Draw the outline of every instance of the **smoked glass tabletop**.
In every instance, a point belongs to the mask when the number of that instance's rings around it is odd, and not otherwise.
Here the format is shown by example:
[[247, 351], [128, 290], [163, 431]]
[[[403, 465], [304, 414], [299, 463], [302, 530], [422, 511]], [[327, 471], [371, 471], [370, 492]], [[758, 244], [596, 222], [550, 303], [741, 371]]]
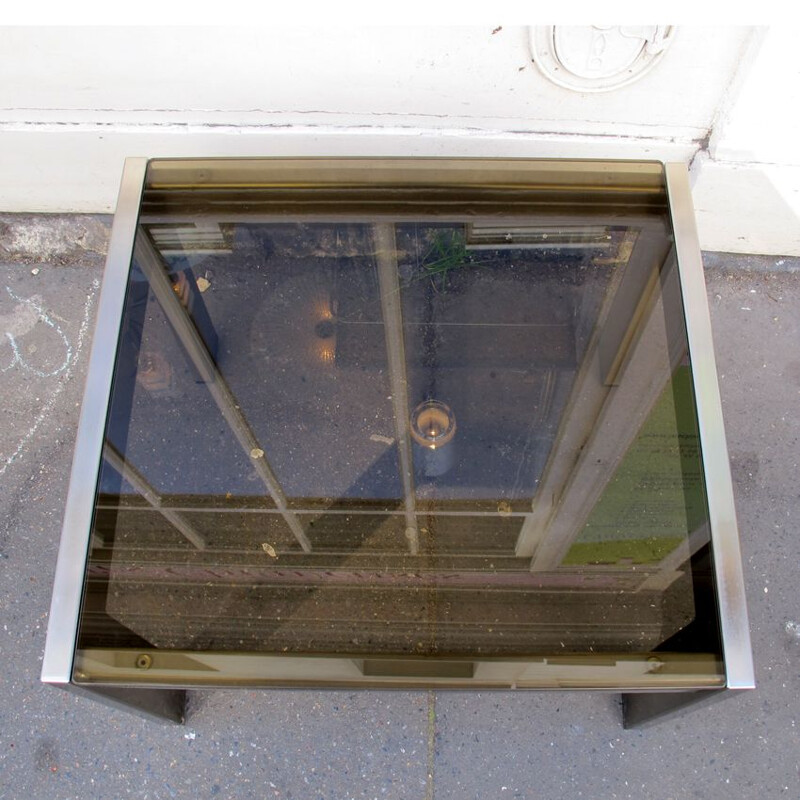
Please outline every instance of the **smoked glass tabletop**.
[[232, 161], [150, 161], [139, 214], [116, 352], [87, 564], [74, 681], [171, 685], [243, 684], [701, 687], [724, 685], [703, 466], [679, 274], [661, 164], [543, 162], [471, 164], [438, 162]]

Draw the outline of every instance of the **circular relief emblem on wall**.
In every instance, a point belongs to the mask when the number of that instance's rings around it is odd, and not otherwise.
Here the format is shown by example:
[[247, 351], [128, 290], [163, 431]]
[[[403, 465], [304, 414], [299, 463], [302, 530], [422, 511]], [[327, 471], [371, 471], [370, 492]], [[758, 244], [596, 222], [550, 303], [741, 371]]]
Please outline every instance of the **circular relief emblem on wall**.
[[535, 26], [530, 32], [533, 61], [544, 75], [560, 86], [582, 92], [608, 91], [632, 83], [654, 67], [671, 42], [674, 34], [674, 26]]

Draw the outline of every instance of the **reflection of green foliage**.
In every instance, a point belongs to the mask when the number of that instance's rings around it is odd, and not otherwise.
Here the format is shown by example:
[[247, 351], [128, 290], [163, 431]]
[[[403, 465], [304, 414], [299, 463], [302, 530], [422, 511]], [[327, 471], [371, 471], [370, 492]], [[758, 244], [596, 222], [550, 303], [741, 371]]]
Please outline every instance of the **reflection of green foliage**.
[[684, 537], [653, 537], [645, 539], [575, 542], [562, 562], [562, 566], [570, 566], [592, 564], [615, 564], [621, 561], [629, 561], [635, 564], [657, 563], [667, 556], [683, 541]]
[[443, 230], [435, 232], [430, 246], [422, 258], [421, 263], [422, 273], [419, 277], [430, 278], [435, 289], [442, 291], [446, 289], [446, 285], [448, 273], [452, 270], [481, 265], [483, 262], [475, 261], [467, 249], [463, 232], [459, 230]]
[[592, 512], [583, 530], [563, 561], [563, 565], [596, 564], [613, 564], [624, 558], [640, 564], [657, 564], [707, 520], [707, 510], [697, 434], [690, 369], [680, 366], [664, 390]]

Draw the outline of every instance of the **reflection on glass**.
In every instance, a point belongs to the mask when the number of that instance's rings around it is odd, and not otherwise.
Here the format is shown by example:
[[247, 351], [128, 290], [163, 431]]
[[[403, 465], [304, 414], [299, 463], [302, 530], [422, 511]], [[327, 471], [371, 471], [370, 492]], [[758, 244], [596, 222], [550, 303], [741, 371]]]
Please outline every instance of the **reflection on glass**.
[[[130, 276], [108, 420], [82, 619], [78, 679], [115, 675], [103, 647], [123, 652], [325, 655], [354, 659], [360, 675], [467, 676], [447, 660], [609, 655], [652, 673], [651, 653], [700, 659], [690, 670], [719, 680], [719, 650], [714, 629], [699, 623], [698, 604], [708, 602], [706, 506], [680, 295], [662, 189], [623, 214], [613, 194], [583, 204], [571, 189], [558, 204], [551, 185], [545, 191], [488, 187], [446, 195], [326, 189], [339, 203], [320, 211], [326, 192], [298, 196], [287, 219], [284, 188], [238, 189], [146, 189]], [[248, 667], [240, 660], [214, 666], [227, 679], [245, 681]], [[422, 656], [445, 658], [439, 673], [401, 660]]]
[[670, 384], [664, 389], [591, 514], [586, 524], [565, 558], [564, 564], [657, 564], [688, 541], [686, 534], [704, 525], [706, 514], [689, 371], [685, 365], [676, 370]]
[[453, 441], [456, 431], [456, 422], [452, 410], [445, 404], [435, 400], [427, 400], [417, 406], [412, 413], [411, 422], [412, 437], [417, 445], [417, 459], [425, 475], [431, 477], [443, 475], [452, 466], [455, 459], [455, 448]]

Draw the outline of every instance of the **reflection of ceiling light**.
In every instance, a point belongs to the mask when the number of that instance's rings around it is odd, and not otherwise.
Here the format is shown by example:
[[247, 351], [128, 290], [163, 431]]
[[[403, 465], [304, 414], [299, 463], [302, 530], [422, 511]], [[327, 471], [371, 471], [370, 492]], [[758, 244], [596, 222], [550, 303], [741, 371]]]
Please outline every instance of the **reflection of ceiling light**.
[[432, 478], [442, 476], [452, 468], [456, 459], [456, 445], [453, 441], [456, 430], [456, 422], [452, 410], [444, 403], [434, 400], [428, 400], [417, 406], [411, 416], [411, 432], [414, 443], [416, 469], [427, 477]]
[[411, 430], [414, 440], [419, 444], [431, 450], [435, 450], [449, 443], [454, 437], [456, 430], [456, 421], [451, 409], [445, 404], [435, 400], [428, 400], [417, 406], [411, 416]]
[[335, 362], [336, 354], [336, 339], [334, 338], [325, 339], [318, 342], [316, 350], [316, 355], [319, 361], [327, 365], [333, 364]]
[[[331, 294], [331, 277], [307, 270], [295, 272], [277, 279], [254, 316], [251, 327], [250, 344], [253, 353], [264, 359], [274, 359], [293, 363], [297, 377], [306, 382], [316, 380], [327, 381], [337, 362], [338, 336], [338, 302]], [[284, 332], [276, 336], [277, 331]]]
[[335, 324], [331, 318], [324, 318], [315, 325], [315, 334], [321, 339], [329, 339], [334, 336], [336, 331]]
[[316, 321], [314, 328], [316, 339], [314, 350], [317, 359], [324, 364], [329, 365], [335, 363], [336, 349], [336, 322], [333, 310], [333, 304], [326, 292], [323, 297], [316, 298], [313, 305], [314, 317]]

